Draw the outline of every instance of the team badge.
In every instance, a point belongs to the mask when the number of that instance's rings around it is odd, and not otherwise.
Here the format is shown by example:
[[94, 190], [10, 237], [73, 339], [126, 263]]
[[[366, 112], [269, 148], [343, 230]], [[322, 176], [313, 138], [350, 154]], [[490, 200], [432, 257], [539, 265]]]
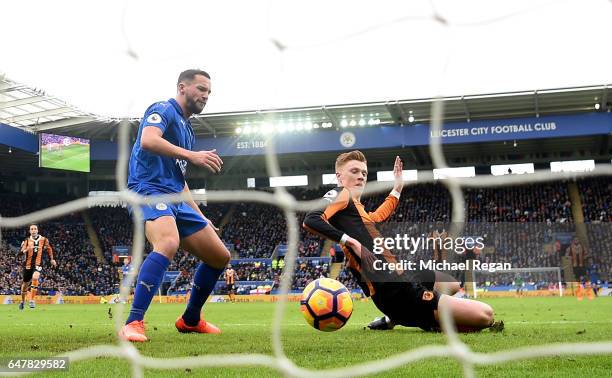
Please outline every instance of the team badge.
[[353, 146], [356, 142], [356, 137], [354, 133], [350, 132], [345, 132], [341, 134], [340, 138], [340, 142], [343, 147], [348, 148]]
[[422, 300], [426, 301], [430, 301], [432, 300], [434, 296], [433, 292], [429, 291], [424, 291], [422, 296]]
[[327, 201], [331, 202], [337, 197], [338, 193], [336, 190], [330, 190], [323, 196], [323, 200], [324, 199]]
[[156, 205], [156, 209], [162, 211], [167, 209], [167, 205], [164, 203], [159, 203]]
[[147, 117], [147, 122], [150, 123], [156, 124], [161, 123], [162, 119], [160, 115], [156, 113], [153, 113]]

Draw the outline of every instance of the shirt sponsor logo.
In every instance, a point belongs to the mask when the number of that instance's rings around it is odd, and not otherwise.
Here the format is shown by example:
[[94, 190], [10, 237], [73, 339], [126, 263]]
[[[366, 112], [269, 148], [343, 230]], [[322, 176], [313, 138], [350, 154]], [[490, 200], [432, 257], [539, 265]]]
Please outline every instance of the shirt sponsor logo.
[[187, 161], [179, 159], [176, 159], [176, 163], [179, 167], [183, 175], [187, 174], [186, 173], [187, 163]]
[[167, 209], [167, 205], [164, 203], [159, 203], [156, 205], [156, 209], [162, 211]]

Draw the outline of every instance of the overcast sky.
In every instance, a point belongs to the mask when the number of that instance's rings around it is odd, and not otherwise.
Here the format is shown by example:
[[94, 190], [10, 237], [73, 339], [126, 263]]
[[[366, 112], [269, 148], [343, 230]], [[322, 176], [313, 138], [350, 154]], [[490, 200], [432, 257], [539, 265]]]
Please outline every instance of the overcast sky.
[[[538, 1], [534, 0], [482, 1], [317, 0], [301, 1], [271, 0], [227, 1], [40, 1], [0, 1], [0, 72], [17, 81], [40, 88], [86, 111], [106, 116], [140, 116], [150, 103], [174, 96], [176, 79], [180, 70], [195, 67], [207, 70], [212, 76], [212, 94], [205, 112], [215, 112], [420, 98], [438, 94], [457, 95], [602, 84], [612, 84], [610, 25], [612, 21], [612, 0]], [[448, 27], [434, 20], [432, 3], [440, 16], [449, 22]], [[286, 48], [281, 52], [276, 46], [280, 44]], [[127, 53], [131, 48], [137, 59]]]

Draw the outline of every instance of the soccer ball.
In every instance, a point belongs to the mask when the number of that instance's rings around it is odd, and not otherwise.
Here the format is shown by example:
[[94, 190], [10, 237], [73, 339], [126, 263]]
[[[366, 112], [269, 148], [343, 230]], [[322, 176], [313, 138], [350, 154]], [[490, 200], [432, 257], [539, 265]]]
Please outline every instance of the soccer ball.
[[313, 327], [319, 330], [327, 332], [335, 331], [343, 327], [349, 319], [352, 313], [353, 308], [353, 304], [350, 292], [343, 284], [333, 279], [327, 278], [320, 278], [309, 283], [304, 290], [300, 301], [302, 314], [308, 323]]

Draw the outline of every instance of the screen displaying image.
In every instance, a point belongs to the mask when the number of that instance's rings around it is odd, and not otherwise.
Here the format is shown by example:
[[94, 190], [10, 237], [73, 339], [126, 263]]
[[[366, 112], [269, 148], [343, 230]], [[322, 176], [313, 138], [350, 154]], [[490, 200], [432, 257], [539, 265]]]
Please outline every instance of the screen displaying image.
[[45, 168], [59, 169], [84, 172], [90, 172], [90, 140], [81, 138], [42, 133], [41, 132], [40, 137], [39, 166]]

